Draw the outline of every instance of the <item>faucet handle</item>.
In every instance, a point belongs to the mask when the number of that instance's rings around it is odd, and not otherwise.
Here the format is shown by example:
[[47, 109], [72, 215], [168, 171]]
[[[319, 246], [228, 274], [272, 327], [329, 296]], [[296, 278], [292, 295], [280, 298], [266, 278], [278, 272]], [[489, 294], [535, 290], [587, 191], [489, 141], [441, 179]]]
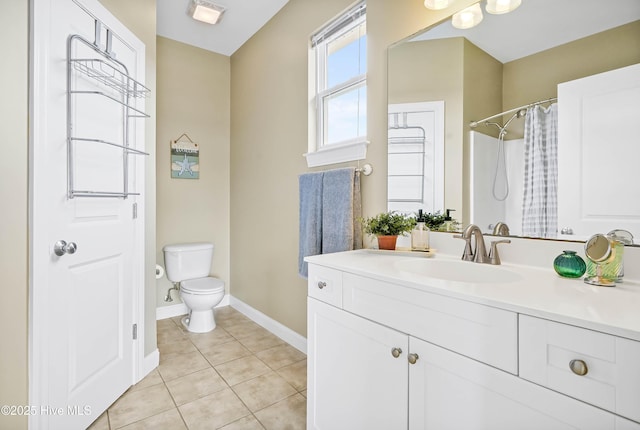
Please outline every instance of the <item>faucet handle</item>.
[[461, 239], [465, 240], [465, 248], [462, 256], [462, 260], [469, 261], [473, 261], [474, 257], [474, 255], [471, 246], [471, 241], [470, 237], [465, 237], [462, 235], [454, 235], [453, 238], [457, 239]]
[[490, 264], [495, 265], [500, 265], [501, 261], [498, 252], [497, 245], [501, 243], [511, 243], [511, 241], [507, 239], [502, 240], [492, 241], [491, 240], [491, 245], [488, 257], [490, 261]]

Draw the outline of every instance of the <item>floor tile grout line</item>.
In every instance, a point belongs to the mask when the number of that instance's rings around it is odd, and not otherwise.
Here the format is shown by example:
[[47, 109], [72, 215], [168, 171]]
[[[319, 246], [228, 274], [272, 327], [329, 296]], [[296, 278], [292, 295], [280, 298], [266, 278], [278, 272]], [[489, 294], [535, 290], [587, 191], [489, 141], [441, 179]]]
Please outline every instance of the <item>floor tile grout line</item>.
[[[166, 327], [170, 331], [174, 327], [178, 328], [182, 336], [178, 339], [188, 339], [190, 343], [195, 349], [205, 360], [208, 366], [207, 368], [212, 368], [215, 372], [246, 408], [250, 412], [233, 423], [251, 415], [263, 429], [266, 429], [265, 424], [261, 422], [255, 414], [275, 405], [298, 394], [303, 398], [307, 398], [301, 393], [307, 390], [306, 386], [301, 389], [294, 387], [279, 371], [287, 367], [292, 366], [307, 359], [306, 353], [302, 359], [293, 361], [275, 368], [271, 366], [264, 360], [259, 357], [257, 354], [291, 344], [278, 337], [283, 342], [282, 344], [274, 345], [255, 351], [246, 347], [242, 341], [252, 336], [252, 334], [246, 334], [241, 336], [235, 335], [228, 331], [228, 328], [239, 324], [250, 323], [272, 334], [271, 332], [237, 311], [231, 307], [232, 311], [230, 312], [231, 316], [220, 321], [218, 325], [230, 336], [229, 340], [221, 342], [212, 347], [216, 348], [230, 342], [235, 341], [248, 351], [248, 355], [213, 365], [205, 355], [205, 349], [202, 349], [195, 344], [192, 337], [185, 328], [180, 325], [172, 318], [170, 318], [173, 324]], [[239, 382], [233, 386], [223, 377], [216, 367], [236, 360], [245, 359], [252, 356], [264, 365], [272, 373], [283, 379], [283, 381], [295, 392], [271, 404], [265, 406], [254, 412], [248, 406], [235, 390], [234, 387], [265, 375], [266, 374], [259, 375], [244, 381]], [[181, 412], [173, 395], [169, 389], [167, 383], [177, 379], [185, 377], [206, 369], [200, 369], [167, 381], [158, 369], [158, 374], [173, 403], [174, 407], [178, 412], [184, 425], [189, 428], [185, 419]], [[107, 421], [110, 430], [114, 430], [111, 426], [111, 418], [107, 409]], [[235, 324], [231, 324], [230, 320], [237, 318]], [[200, 397], [190, 401], [194, 401], [203, 398]], [[165, 344], [173, 343], [173, 339]], [[180, 357], [181, 353], [177, 353], [176, 357]], [[159, 413], [164, 413], [172, 409], [170, 409]], [[240, 315], [238, 318], [234, 315]], [[124, 425], [133, 424], [133, 422]]]

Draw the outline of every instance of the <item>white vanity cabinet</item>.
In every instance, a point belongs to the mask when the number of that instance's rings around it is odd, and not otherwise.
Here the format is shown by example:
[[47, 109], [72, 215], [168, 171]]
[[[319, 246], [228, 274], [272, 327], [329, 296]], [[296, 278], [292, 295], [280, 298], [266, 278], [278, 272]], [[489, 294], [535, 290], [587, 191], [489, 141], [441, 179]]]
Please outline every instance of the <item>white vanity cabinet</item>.
[[341, 430], [370, 429], [404, 429], [407, 422], [408, 371], [406, 358], [408, 347], [408, 339], [406, 335], [313, 299], [309, 297], [308, 306], [309, 334], [308, 339], [308, 386], [307, 393], [309, 406], [307, 411], [308, 429]]
[[578, 327], [520, 314], [520, 377], [633, 420], [640, 422], [640, 342]]
[[410, 352], [419, 356], [416, 364], [410, 367], [409, 378], [408, 429], [413, 430], [423, 429], [438, 430], [480, 429], [487, 430], [513, 430], [590, 429], [597, 430], [626, 428], [617, 426], [615, 415], [528, 382], [508, 373], [423, 341], [411, 338], [410, 343]]
[[[640, 430], [640, 425], [587, 403], [519, 377], [518, 336], [518, 313], [395, 283], [390, 280], [359, 275], [314, 264], [309, 264], [308, 331], [308, 386], [307, 429], [312, 430], [398, 430], [549, 429]], [[640, 402], [628, 398], [627, 405], [635, 403], [640, 410]]]

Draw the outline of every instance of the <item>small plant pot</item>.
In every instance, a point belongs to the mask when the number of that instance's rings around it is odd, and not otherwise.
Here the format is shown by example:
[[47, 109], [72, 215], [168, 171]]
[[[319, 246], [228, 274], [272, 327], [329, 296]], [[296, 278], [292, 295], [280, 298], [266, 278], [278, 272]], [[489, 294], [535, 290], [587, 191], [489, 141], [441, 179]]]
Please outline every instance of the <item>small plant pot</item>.
[[393, 235], [395, 236], [377, 236], [378, 243], [378, 247], [379, 249], [390, 250], [395, 250], [396, 247], [397, 235]]

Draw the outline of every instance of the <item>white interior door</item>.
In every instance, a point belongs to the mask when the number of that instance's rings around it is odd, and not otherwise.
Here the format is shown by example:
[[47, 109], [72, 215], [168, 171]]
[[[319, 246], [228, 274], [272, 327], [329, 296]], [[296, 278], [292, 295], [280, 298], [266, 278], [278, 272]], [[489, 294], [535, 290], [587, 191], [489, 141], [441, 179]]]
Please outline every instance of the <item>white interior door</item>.
[[628, 229], [636, 237], [640, 237], [640, 195], [638, 165], [640, 158], [640, 146], [638, 142], [638, 126], [640, 118], [640, 64], [630, 66], [558, 85], [559, 144], [558, 148], [559, 168], [558, 181], [558, 225], [560, 229], [570, 227], [575, 235], [586, 236], [596, 233], [606, 233], [615, 228]]
[[[142, 190], [142, 160], [131, 155], [124, 156], [121, 147], [86, 141], [75, 141], [70, 156], [67, 149], [67, 118], [71, 119], [70, 135], [122, 144], [127, 136], [131, 146], [142, 149], [144, 124], [139, 120], [123, 121], [125, 111], [122, 105], [102, 95], [80, 94], [72, 96], [72, 109], [67, 109], [67, 53], [70, 34], [76, 34], [92, 43], [96, 41], [95, 18], [105, 23], [100, 32], [100, 49], [106, 49], [107, 27], [113, 34], [111, 50], [137, 80], [143, 80], [144, 45], [128, 31], [95, 0], [33, 0], [33, 12], [32, 170], [32, 196], [31, 297], [30, 402], [40, 408], [30, 425], [40, 429], [84, 429], [94, 420], [134, 382], [136, 368], [134, 325], [137, 321], [138, 292], [141, 287], [143, 228], [133, 216], [135, 204], [142, 204], [142, 198], [70, 197], [68, 179], [73, 171], [71, 188], [89, 191], [108, 192], [137, 189]], [[75, 70], [70, 74], [70, 88], [101, 92], [119, 98], [112, 90]], [[71, 42], [69, 52], [73, 58], [100, 58], [93, 49], [81, 43]], [[62, 240], [77, 245], [77, 250], [63, 249], [56, 255], [55, 244]]]

